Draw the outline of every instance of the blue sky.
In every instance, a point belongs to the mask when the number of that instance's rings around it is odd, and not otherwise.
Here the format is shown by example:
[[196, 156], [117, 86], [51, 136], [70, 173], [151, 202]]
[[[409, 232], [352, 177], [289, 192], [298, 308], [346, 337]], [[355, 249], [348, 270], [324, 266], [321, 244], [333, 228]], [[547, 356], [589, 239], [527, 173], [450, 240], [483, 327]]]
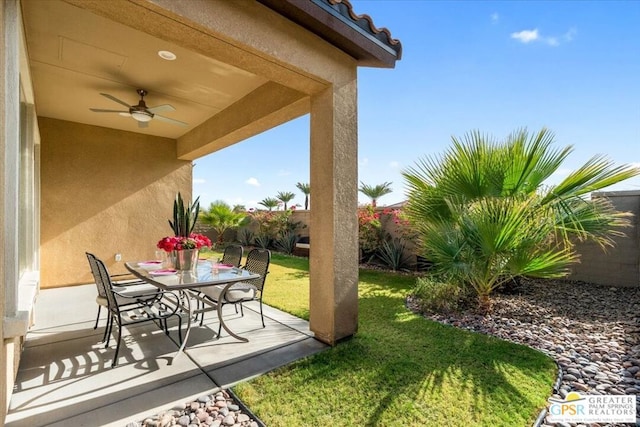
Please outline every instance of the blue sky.
[[[534, 132], [545, 126], [555, 133], [556, 147], [573, 145], [574, 151], [550, 183], [558, 182], [572, 169], [578, 167], [594, 155], [604, 154], [617, 164], [640, 164], [640, 1], [547, 1], [533, 2], [352, 0], [355, 13], [371, 15], [376, 26], [389, 28], [393, 37], [402, 41], [403, 56], [394, 69], [360, 68], [358, 93], [359, 135], [359, 180], [370, 185], [392, 182], [393, 193], [380, 198], [379, 205], [388, 205], [404, 200], [404, 183], [400, 172], [421, 157], [441, 154], [449, 147], [451, 138], [475, 130], [501, 138], [524, 126]], [[295, 192], [294, 203], [302, 204], [305, 198], [295, 186], [297, 182], [309, 182], [309, 117], [305, 116], [196, 161], [194, 171], [194, 196], [200, 196], [204, 207], [215, 199], [256, 208], [259, 201], [283, 191]], [[635, 178], [610, 189], [640, 190], [640, 178]], [[361, 194], [358, 201], [364, 203], [369, 200]]]

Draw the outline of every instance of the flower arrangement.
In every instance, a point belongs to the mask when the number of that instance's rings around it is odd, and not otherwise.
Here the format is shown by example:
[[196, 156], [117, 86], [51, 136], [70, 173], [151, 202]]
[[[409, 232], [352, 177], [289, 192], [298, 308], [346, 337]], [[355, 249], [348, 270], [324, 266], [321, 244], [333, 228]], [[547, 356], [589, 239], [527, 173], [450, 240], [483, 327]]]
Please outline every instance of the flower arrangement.
[[157, 247], [167, 252], [178, 251], [186, 249], [199, 249], [203, 247], [211, 247], [212, 243], [209, 238], [201, 234], [191, 233], [190, 237], [172, 236], [165, 237], [158, 242]]
[[169, 220], [169, 224], [175, 235], [171, 236], [165, 237], [158, 242], [157, 247], [167, 252], [178, 251], [189, 249], [199, 249], [203, 247], [211, 247], [212, 244], [209, 238], [201, 234], [193, 233], [194, 228], [199, 214], [199, 197], [192, 203], [184, 203], [180, 193], [178, 193], [174, 202], [173, 211], [173, 221]]

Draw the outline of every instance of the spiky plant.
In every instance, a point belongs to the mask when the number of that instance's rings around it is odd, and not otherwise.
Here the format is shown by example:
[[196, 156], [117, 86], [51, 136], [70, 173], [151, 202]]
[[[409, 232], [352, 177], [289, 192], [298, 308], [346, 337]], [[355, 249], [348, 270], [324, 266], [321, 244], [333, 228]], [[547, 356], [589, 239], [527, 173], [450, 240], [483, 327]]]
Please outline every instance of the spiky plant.
[[173, 231], [175, 236], [188, 238], [193, 231], [199, 214], [199, 197], [191, 204], [185, 204], [180, 193], [179, 191], [174, 201], [173, 212], [173, 221], [169, 220], [169, 224]]
[[587, 199], [589, 193], [640, 174], [640, 169], [629, 166], [618, 166], [598, 155], [573, 172], [558, 185], [546, 187], [542, 183], [557, 170], [572, 150], [570, 146], [560, 150], [552, 148], [553, 134], [544, 129], [531, 136], [525, 129], [514, 132], [502, 143], [476, 132], [468, 133], [461, 141], [453, 137], [453, 146], [441, 157], [429, 157], [419, 160], [415, 166], [402, 172], [408, 187], [407, 214], [419, 234], [423, 255], [434, 263], [435, 271], [452, 275], [475, 290], [482, 308], [489, 309], [491, 292], [503, 282], [519, 275], [548, 278], [565, 276], [568, 266], [578, 258], [574, 248], [575, 240], [592, 240], [603, 246], [613, 245], [612, 237], [622, 234], [619, 228], [628, 224], [626, 213], [617, 212], [605, 198]]

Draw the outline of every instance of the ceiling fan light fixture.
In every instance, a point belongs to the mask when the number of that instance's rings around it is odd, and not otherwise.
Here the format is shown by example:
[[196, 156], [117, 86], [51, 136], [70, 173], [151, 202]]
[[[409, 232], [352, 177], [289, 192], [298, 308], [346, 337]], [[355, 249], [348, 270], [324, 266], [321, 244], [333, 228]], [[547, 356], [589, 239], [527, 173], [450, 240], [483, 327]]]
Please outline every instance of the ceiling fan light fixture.
[[152, 120], [153, 116], [152, 114], [145, 111], [132, 111], [131, 115], [136, 121], [143, 122], [148, 122]]
[[164, 50], [160, 50], [162, 51], [158, 51], [158, 54], [162, 59], [170, 61], [177, 59], [177, 57], [173, 52]]

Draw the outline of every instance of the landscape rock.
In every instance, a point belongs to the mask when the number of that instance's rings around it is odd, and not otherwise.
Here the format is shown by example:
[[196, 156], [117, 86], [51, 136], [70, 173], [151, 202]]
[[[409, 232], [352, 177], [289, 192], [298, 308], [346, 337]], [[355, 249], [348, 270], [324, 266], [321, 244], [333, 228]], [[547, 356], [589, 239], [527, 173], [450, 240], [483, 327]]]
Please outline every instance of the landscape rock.
[[[637, 402], [640, 402], [640, 293], [639, 287], [615, 288], [586, 283], [560, 280], [538, 280], [520, 279], [520, 284], [515, 286], [509, 293], [497, 293], [492, 296], [493, 307], [490, 314], [481, 316], [471, 311], [456, 313], [421, 313], [426, 317], [444, 324], [491, 335], [540, 350], [556, 360], [561, 368], [561, 381], [559, 393], [563, 398], [572, 390], [587, 394], [636, 395]], [[415, 312], [419, 312], [418, 303], [409, 297], [406, 305]], [[601, 427], [617, 425], [600, 423]], [[636, 405], [640, 417], [640, 405]]]

